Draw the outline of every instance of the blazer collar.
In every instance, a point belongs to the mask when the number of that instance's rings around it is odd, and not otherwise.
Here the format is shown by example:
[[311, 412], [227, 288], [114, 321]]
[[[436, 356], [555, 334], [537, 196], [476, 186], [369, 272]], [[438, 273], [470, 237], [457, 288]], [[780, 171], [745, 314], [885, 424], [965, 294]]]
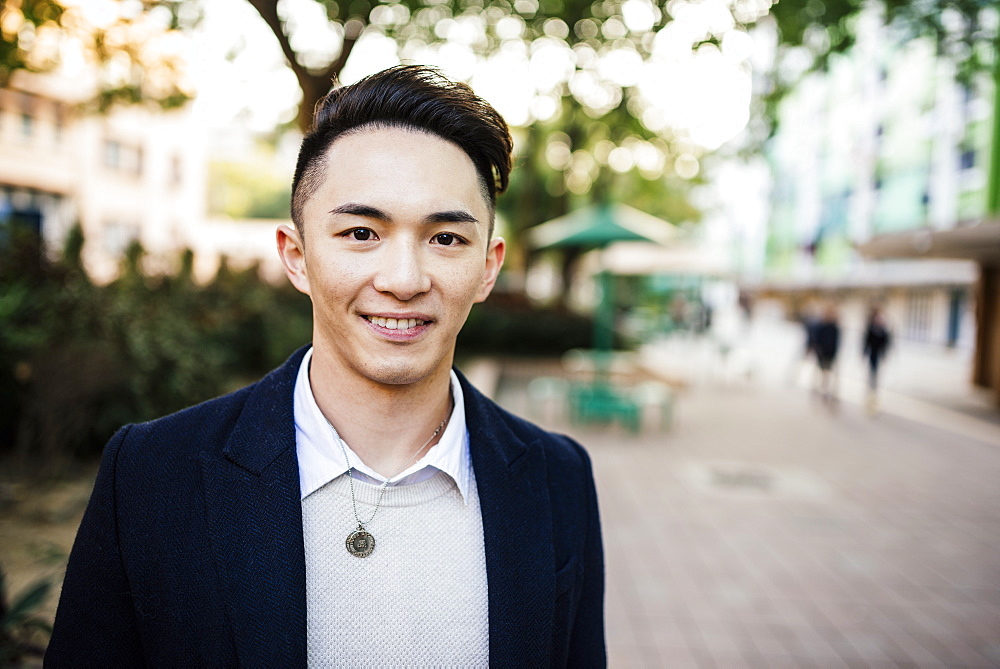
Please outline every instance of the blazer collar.
[[208, 530], [230, 620], [230, 629], [241, 665], [260, 666], [304, 666], [306, 662], [306, 580], [292, 398], [295, 374], [306, 348], [294, 353], [286, 363], [249, 389], [249, 395], [220, 455], [217, 451], [208, 450], [201, 453], [204, 497]]
[[296, 377], [303, 358], [308, 349], [306, 345], [291, 355], [284, 364], [270, 373], [254, 385], [223, 451], [224, 457], [254, 474], [259, 475], [280, 456], [290, 448], [295, 451], [295, 435], [293, 405], [293, 394]]
[[544, 450], [536, 438], [524, 439], [518, 432], [528, 432], [527, 424], [508, 414], [473, 388], [463, 376], [459, 375], [465, 394], [470, 447], [482, 512], [489, 601], [490, 661], [491, 666], [549, 665], [555, 593], [555, 563], [551, 506]]

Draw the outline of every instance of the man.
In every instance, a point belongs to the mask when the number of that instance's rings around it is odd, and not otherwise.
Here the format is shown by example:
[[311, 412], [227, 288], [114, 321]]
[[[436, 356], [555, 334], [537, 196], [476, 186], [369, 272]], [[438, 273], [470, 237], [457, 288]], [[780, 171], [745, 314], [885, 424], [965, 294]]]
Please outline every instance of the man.
[[503, 412], [452, 369], [456, 338], [473, 304], [488, 297], [504, 259], [504, 240], [492, 237], [495, 198], [507, 185], [512, 144], [504, 119], [470, 89], [423, 67], [395, 67], [330, 93], [318, 108], [313, 129], [303, 142], [293, 183], [293, 226], [278, 229], [277, 246], [291, 282], [313, 300], [313, 346], [296, 353], [280, 368], [248, 388], [150, 423], [124, 427], [110, 442], [69, 563], [47, 661], [50, 666], [330, 666], [602, 666], [605, 662], [603, 623], [603, 561], [596, 498], [589, 460], [579, 445]]
[[840, 338], [840, 332], [837, 307], [831, 303], [825, 308], [822, 319], [813, 327], [811, 335], [811, 345], [816, 357], [819, 376], [818, 390], [822, 398], [829, 403], [836, 403], [836, 360], [839, 348]]
[[869, 389], [866, 399], [866, 410], [873, 415], [877, 410], [878, 374], [881, 361], [887, 353], [891, 343], [891, 335], [888, 329], [885, 318], [879, 306], [873, 306], [870, 310], [863, 339], [863, 355], [867, 357], [869, 365], [868, 385]]

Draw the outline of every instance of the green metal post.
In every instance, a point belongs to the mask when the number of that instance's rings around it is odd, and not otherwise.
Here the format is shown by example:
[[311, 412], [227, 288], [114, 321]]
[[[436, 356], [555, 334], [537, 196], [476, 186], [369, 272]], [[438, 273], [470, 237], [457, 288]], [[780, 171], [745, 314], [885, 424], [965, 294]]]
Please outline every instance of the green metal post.
[[601, 297], [595, 315], [595, 336], [594, 341], [596, 350], [603, 352], [610, 352], [614, 346], [614, 295], [613, 278], [610, 272], [602, 269], [598, 274]]
[[995, 40], [994, 44], [993, 65], [994, 102], [992, 124], [991, 147], [991, 156], [989, 170], [989, 179], [987, 185], [987, 219], [994, 219], [1000, 217], [1000, 41]]
[[614, 302], [615, 304], [613, 277], [609, 270], [601, 270], [597, 275], [600, 297], [594, 316], [595, 375], [595, 380], [599, 383], [606, 382], [610, 369], [610, 361], [614, 347]]

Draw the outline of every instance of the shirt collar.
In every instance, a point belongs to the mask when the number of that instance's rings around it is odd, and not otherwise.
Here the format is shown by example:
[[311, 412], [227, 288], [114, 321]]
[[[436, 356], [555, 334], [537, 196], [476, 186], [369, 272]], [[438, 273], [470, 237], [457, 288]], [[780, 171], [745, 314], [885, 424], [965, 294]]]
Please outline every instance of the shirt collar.
[[[312, 391], [309, 373], [312, 351], [311, 347], [302, 359], [294, 390], [294, 416], [301, 499], [349, 471], [339, 444], [343, 445], [357, 478], [381, 484], [385, 478], [365, 465], [347, 443], [342, 440], [319, 408]], [[450, 375], [453, 409], [447, 426], [438, 443], [421, 458], [395, 477], [389, 485], [402, 485], [416, 483], [431, 477], [438, 470], [453, 478], [462, 497], [466, 501], [471, 477], [471, 462], [463, 390], [453, 369]]]

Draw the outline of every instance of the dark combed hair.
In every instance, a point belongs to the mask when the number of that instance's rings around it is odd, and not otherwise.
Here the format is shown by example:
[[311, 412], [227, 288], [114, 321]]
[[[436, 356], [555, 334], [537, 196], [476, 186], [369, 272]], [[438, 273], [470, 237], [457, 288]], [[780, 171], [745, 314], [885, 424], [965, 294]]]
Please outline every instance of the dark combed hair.
[[435, 68], [413, 65], [401, 65], [373, 74], [351, 85], [336, 87], [317, 103], [312, 127], [302, 141], [292, 184], [292, 219], [302, 234], [304, 204], [325, 178], [325, 155], [335, 140], [349, 133], [368, 128], [395, 127], [425, 131], [455, 144], [468, 155], [477, 170], [480, 183], [492, 214], [498, 194], [506, 190], [512, 165], [513, 142], [507, 125], [501, 115], [466, 84], [449, 80]]

